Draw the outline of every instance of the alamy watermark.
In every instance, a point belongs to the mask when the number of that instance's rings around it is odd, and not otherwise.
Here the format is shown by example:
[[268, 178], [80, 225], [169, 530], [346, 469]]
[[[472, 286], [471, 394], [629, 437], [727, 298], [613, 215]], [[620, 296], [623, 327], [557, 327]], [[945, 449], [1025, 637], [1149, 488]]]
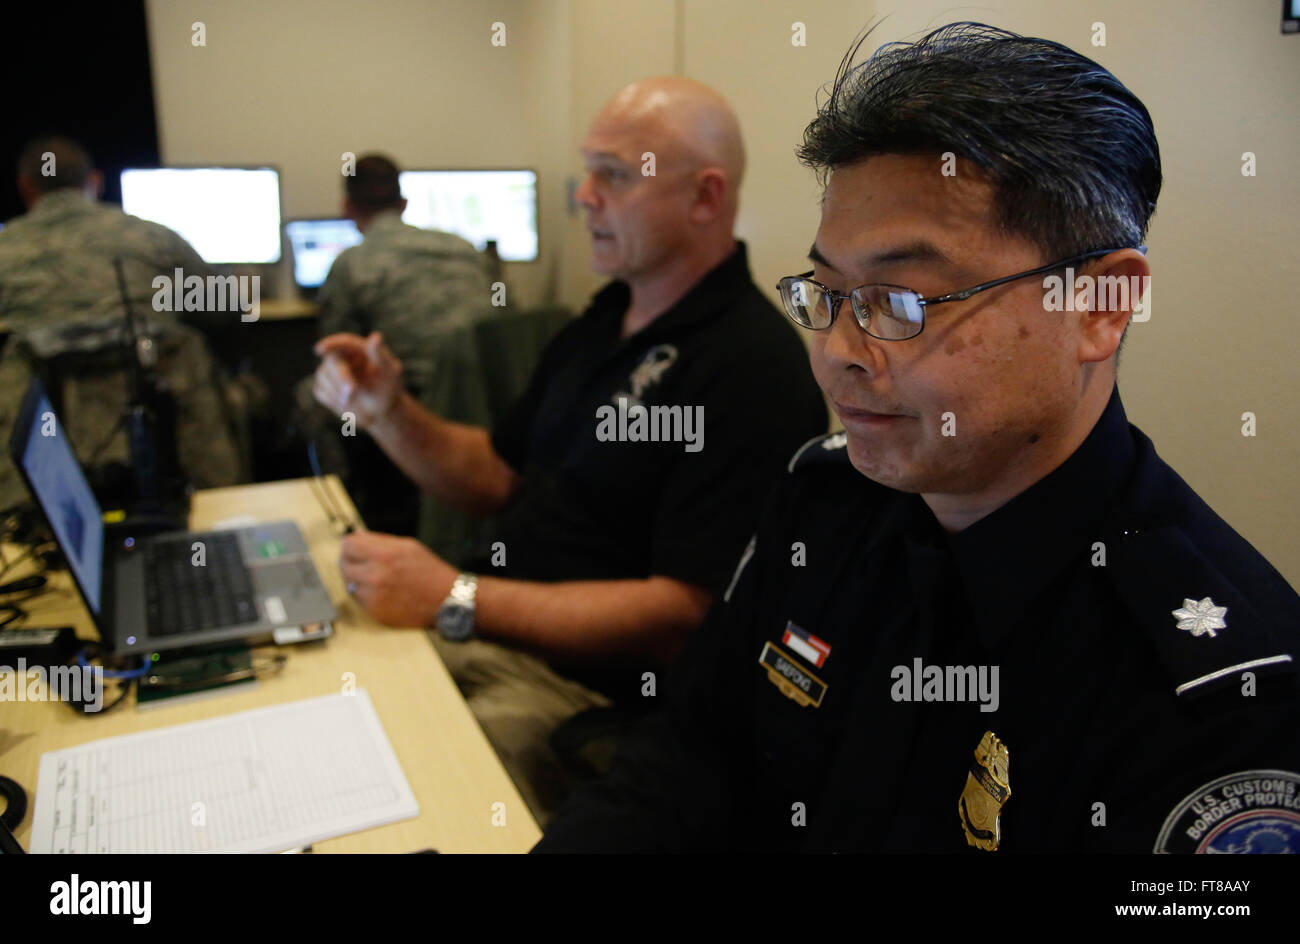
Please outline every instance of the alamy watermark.
[[596, 439], [601, 442], [682, 442], [686, 452], [701, 452], [704, 442], [704, 406], [660, 405], [648, 406], [621, 395], [617, 397], [617, 407], [605, 403], [596, 409]]
[[155, 292], [151, 305], [156, 312], [239, 312], [243, 322], [256, 322], [260, 315], [260, 276], [210, 275], [203, 277], [194, 274], [186, 276], [181, 268], [176, 268], [172, 276], [160, 275], [154, 278], [151, 284]]
[[1131, 321], [1137, 323], [1149, 321], [1151, 316], [1151, 276], [1099, 276], [1081, 275], [1076, 277], [1073, 267], [1066, 267], [1065, 276], [1049, 275], [1043, 279], [1044, 296], [1043, 305], [1045, 311], [1131, 311]]
[[103, 668], [99, 666], [58, 666], [47, 669], [42, 666], [28, 666], [25, 659], [21, 657], [16, 660], [16, 667], [0, 667], [0, 702], [66, 701], [83, 706], [86, 712], [99, 712], [103, 706], [104, 681]]
[[51, 884], [50, 913], [54, 915], [129, 915], [134, 924], [149, 924], [151, 919], [151, 880], [115, 881], [82, 881], [78, 873], [72, 873], [68, 881], [57, 881]]
[[890, 671], [894, 683], [891, 687], [891, 699], [896, 702], [980, 702], [980, 712], [992, 712], [997, 710], [1000, 703], [999, 684], [999, 666], [924, 665], [922, 658], [916, 657], [911, 666], [897, 665]]

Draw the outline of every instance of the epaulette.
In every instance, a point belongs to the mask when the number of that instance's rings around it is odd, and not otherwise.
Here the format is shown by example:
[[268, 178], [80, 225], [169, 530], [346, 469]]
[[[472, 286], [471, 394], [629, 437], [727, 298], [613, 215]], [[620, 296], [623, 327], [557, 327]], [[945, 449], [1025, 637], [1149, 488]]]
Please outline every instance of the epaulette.
[[805, 443], [794, 453], [787, 467], [789, 474], [813, 465], [826, 463], [849, 464], [847, 449], [847, 435], [843, 430], [814, 437]]
[[1137, 623], [1146, 634], [1171, 678], [1170, 690], [1180, 701], [1198, 698], [1211, 692], [1248, 685], [1251, 679], [1288, 675], [1294, 676], [1300, 656], [1297, 629], [1277, 608], [1287, 606], [1283, 592], [1276, 601], [1252, 599], [1195, 545], [1183, 529], [1163, 523], [1149, 526], [1133, 521], [1111, 528], [1106, 538], [1105, 572]]

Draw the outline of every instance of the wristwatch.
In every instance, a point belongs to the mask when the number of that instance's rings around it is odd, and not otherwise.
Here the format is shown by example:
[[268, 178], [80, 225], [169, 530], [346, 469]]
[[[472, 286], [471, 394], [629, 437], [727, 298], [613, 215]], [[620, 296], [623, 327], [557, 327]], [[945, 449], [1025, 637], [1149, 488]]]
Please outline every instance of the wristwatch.
[[459, 573], [448, 596], [438, 609], [435, 619], [436, 628], [444, 639], [455, 642], [464, 641], [474, 636], [475, 614], [475, 602], [478, 576], [470, 573]]

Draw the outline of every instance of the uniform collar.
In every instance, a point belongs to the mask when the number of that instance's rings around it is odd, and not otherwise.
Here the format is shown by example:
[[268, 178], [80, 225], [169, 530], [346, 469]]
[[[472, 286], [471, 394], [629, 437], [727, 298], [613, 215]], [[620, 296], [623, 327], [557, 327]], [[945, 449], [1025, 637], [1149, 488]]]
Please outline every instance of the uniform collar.
[[[676, 303], [628, 340], [639, 344], [674, 334], [682, 328], [695, 322], [706, 320], [722, 311], [736, 299], [737, 295], [753, 284], [748, 264], [746, 244], [738, 240], [732, 253], [695, 283]], [[620, 320], [625, 313], [630, 300], [630, 288], [624, 281], [614, 281], [598, 292], [591, 305], [591, 311], [616, 314]]]
[[393, 229], [397, 229], [404, 225], [401, 220], [401, 211], [394, 209], [379, 212], [373, 216], [367, 228], [366, 236], [368, 237], [376, 232], [381, 232]]
[[1092, 543], [1100, 538], [1104, 519], [1121, 487], [1129, 480], [1136, 457], [1133, 438], [1116, 386], [1101, 417], [1076, 451], [1059, 467], [993, 513], [948, 538], [982, 642], [989, 648], [1003, 640], [1030, 611], [1030, 606], [1068, 565], [1090, 554]]
[[62, 188], [42, 196], [27, 214], [28, 218], [41, 218], [65, 215], [74, 215], [90, 211], [97, 204], [77, 188]]

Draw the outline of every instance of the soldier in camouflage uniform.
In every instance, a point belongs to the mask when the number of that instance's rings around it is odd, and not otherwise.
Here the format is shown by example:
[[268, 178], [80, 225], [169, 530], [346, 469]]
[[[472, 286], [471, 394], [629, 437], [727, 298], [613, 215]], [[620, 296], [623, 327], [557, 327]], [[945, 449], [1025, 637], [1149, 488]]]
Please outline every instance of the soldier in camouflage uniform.
[[[467, 385], [477, 388], [483, 381], [478, 377], [435, 377], [436, 364], [456, 363], [446, 355], [465, 346], [466, 331], [492, 313], [487, 259], [469, 242], [450, 233], [420, 229], [400, 221], [407, 202], [400, 194], [397, 165], [383, 156], [368, 155], [358, 159], [353, 176], [345, 176], [344, 214], [355, 222], [364, 236], [363, 242], [342, 252], [335, 260], [320, 293], [319, 335], [381, 333], [387, 346], [403, 361], [403, 386], [419, 401], [442, 396], [449, 386], [465, 394]], [[301, 419], [328, 467], [347, 472], [350, 492], [368, 526], [400, 534], [415, 534], [421, 512], [418, 490], [365, 435], [345, 442], [339, 440], [339, 419], [315, 405], [309, 377], [296, 390]], [[456, 544], [465, 522], [445, 508], [432, 515], [426, 507], [425, 518], [438, 522], [422, 530], [421, 536], [435, 545], [444, 538]], [[439, 402], [440, 411], [462, 421], [486, 422], [487, 416], [458, 415], [457, 403]], [[487, 399], [483, 396], [458, 396], [457, 401]]]
[[[0, 230], [0, 324], [11, 335], [0, 360], [0, 440], [6, 442], [31, 373], [32, 362], [62, 355], [94, 356], [96, 350], [105, 351], [105, 370], [85, 370], [64, 379], [64, 419], [82, 462], [128, 462], [125, 430], [117, 429], [127, 398], [126, 372], [106, 365], [122, 363], [115, 353], [124, 345], [125, 317], [114, 260], [120, 258], [139, 333], [152, 335], [159, 382], [176, 400], [177, 448], [186, 478], [199, 487], [233, 484], [247, 477], [248, 463], [236, 416], [202, 335], [179, 322], [173, 313], [152, 311], [154, 277], [182, 271], [205, 278], [212, 271], [184, 239], [164, 226], [133, 217], [95, 199], [102, 181], [83, 148], [66, 138], [45, 138], [29, 144], [18, 161], [18, 189], [29, 211]], [[0, 508], [26, 499], [26, 494], [8, 458], [0, 460]], [[208, 316], [238, 319], [236, 313]]]
[[127, 215], [116, 207], [96, 200], [102, 180], [82, 148], [64, 138], [38, 140], [25, 149], [19, 163], [18, 188], [29, 212], [7, 223], [0, 235], [0, 314], [10, 332], [107, 316], [122, 318], [122, 305], [113, 259], [122, 259], [129, 294], [137, 312], [149, 311], [155, 291], [150, 283], [160, 273], [171, 277], [176, 268], [205, 277], [212, 271], [182, 237], [164, 226]]
[[448, 233], [416, 228], [400, 221], [406, 205], [398, 187], [398, 167], [384, 157], [373, 155], [358, 160], [355, 175], [345, 177], [344, 211], [365, 235], [362, 243], [339, 254], [319, 294], [321, 336], [346, 332], [365, 336], [374, 330], [383, 334], [386, 345], [403, 362], [405, 386], [417, 399], [429, 381], [433, 349], [447, 332], [471, 324], [490, 313], [487, 260], [470, 242]]

